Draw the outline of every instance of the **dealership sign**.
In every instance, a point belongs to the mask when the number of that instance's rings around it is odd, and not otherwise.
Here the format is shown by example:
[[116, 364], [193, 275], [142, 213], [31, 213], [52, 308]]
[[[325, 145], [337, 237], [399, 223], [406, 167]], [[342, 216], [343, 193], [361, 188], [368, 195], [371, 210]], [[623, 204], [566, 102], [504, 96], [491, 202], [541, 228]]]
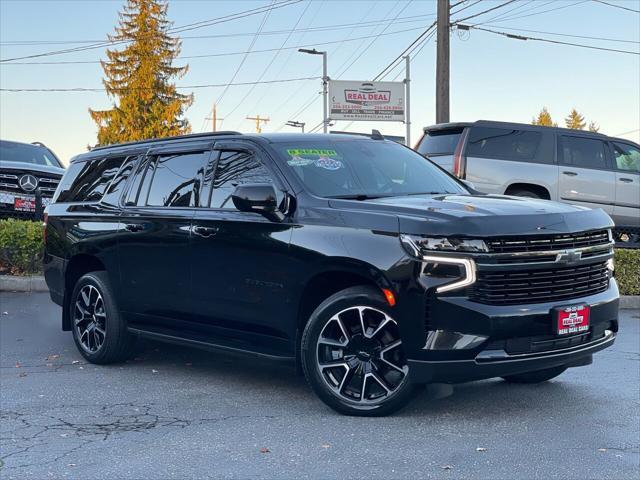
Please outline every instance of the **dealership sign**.
[[334, 120], [392, 121], [405, 122], [405, 82], [366, 82], [329, 80], [329, 119]]

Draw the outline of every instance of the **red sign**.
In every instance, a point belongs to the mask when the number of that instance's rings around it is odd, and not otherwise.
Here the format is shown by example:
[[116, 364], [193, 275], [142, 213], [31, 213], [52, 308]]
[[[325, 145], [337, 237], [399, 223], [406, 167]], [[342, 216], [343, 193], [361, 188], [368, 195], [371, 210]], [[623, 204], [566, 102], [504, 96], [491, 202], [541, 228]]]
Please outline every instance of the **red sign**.
[[578, 305], [580, 306], [575, 306], [563, 308], [557, 310], [557, 318], [556, 331], [558, 335], [566, 335], [586, 332], [589, 328], [590, 314], [590, 307], [587, 305]]
[[29, 198], [24, 198], [16, 197], [14, 200], [14, 210], [19, 211], [34, 212], [36, 207], [35, 203], [35, 199]]

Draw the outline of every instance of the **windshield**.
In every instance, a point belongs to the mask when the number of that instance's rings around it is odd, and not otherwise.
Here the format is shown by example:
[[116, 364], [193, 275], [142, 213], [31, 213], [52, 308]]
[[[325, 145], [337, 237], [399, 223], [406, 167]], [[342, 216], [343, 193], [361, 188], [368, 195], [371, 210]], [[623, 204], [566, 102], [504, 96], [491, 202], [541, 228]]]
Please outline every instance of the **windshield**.
[[275, 144], [274, 146], [287, 167], [294, 172], [310, 192], [318, 196], [332, 198], [371, 198], [391, 196], [450, 193], [468, 193], [461, 185], [427, 160], [411, 150], [396, 143], [384, 141], [340, 140], [335, 141], [309, 142], [304, 141], [288, 144]]
[[8, 161], [24, 163], [33, 165], [62, 167], [55, 156], [46, 148], [41, 146], [4, 141], [0, 141], [0, 161]]

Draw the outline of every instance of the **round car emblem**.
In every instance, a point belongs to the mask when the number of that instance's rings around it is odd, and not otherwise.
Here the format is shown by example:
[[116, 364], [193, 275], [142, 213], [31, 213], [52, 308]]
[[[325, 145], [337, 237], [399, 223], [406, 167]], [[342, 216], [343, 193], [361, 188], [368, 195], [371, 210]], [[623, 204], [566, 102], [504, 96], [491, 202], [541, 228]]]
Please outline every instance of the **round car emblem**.
[[23, 191], [27, 192], [31, 192], [35, 190], [38, 184], [37, 178], [30, 174], [26, 174], [19, 178], [19, 184]]

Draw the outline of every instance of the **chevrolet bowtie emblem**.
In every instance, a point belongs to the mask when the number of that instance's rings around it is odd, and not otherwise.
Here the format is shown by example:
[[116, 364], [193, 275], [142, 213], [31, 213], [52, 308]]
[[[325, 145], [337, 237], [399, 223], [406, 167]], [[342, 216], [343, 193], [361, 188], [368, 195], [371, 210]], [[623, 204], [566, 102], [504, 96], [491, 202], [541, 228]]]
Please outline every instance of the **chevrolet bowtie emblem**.
[[577, 250], [566, 250], [557, 254], [556, 262], [563, 263], [574, 263], [582, 259], [582, 252]]
[[19, 178], [19, 185], [23, 191], [27, 192], [31, 192], [35, 190], [38, 184], [38, 180], [34, 176], [29, 174], [26, 174]]

